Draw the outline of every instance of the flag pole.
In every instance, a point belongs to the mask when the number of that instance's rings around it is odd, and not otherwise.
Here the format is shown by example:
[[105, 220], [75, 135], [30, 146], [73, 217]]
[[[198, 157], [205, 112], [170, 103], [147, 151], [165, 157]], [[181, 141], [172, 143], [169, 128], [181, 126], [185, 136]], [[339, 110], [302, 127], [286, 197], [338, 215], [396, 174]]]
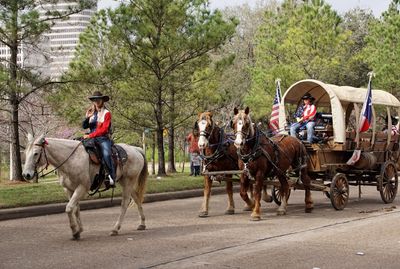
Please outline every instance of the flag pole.
[[[358, 122], [356, 132], [356, 148], [353, 153], [351, 157], [347, 162], [348, 165], [353, 165], [359, 160], [361, 155], [360, 142], [360, 135], [361, 131], [367, 131], [370, 127], [369, 123], [368, 122], [367, 129], [362, 130], [363, 126], [364, 128], [365, 118], [363, 120], [363, 118], [365, 112], [368, 108], [368, 106], [371, 106], [371, 110], [370, 112], [374, 118], [375, 119], [375, 115], [374, 110], [372, 106], [372, 90], [371, 81], [375, 74], [373, 71], [369, 71], [367, 75], [369, 77], [367, 91], [366, 99], [361, 110], [360, 115], [358, 119], [356, 117], [356, 122]], [[374, 143], [376, 127], [375, 121], [373, 123], [373, 132], [371, 142], [372, 142], [371, 146]], [[359, 108], [357, 104], [354, 104], [354, 108], [357, 116], [359, 109]]]

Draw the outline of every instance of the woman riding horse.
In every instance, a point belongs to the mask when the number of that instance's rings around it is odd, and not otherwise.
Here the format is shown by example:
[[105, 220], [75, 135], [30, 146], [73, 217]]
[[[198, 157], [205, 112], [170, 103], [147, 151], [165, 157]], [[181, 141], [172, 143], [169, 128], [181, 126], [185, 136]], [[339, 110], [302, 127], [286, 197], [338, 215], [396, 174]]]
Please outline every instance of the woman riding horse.
[[96, 144], [100, 146], [103, 160], [107, 169], [108, 175], [105, 182], [106, 186], [115, 187], [115, 183], [116, 177], [114, 165], [112, 159], [111, 138], [110, 140], [111, 132], [111, 112], [105, 107], [104, 103], [109, 101], [109, 96], [104, 96], [99, 91], [95, 91], [89, 98], [93, 103], [93, 105], [86, 113], [86, 117], [81, 126], [85, 129], [90, 128], [90, 133], [83, 136], [84, 139], [94, 139]]
[[[282, 202], [278, 210], [279, 215], [286, 214], [286, 210], [289, 191], [288, 179], [286, 172], [291, 166], [294, 171], [299, 172], [305, 191], [305, 196], [306, 212], [311, 212], [313, 208], [313, 202], [311, 197], [310, 184], [310, 178], [307, 173], [307, 167], [306, 163], [307, 153], [304, 145], [295, 137], [279, 135], [269, 139], [256, 128], [252, 122], [249, 113], [249, 107], [244, 110], [234, 109], [234, 116], [232, 124], [235, 134], [235, 139], [234, 143], [238, 150], [239, 160], [239, 168], [243, 170], [241, 178], [241, 185], [240, 194], [242, 198], [247, 204], [253, 208], [251, 216], [253, 220], [260, 220], [260, 200], [262, 187], [266, 178], [275, 176], [279, 179], [282, 196]], [[255, 199], [254, 204], [249, 198], [247, 193], [250, 183], [250, 177], [255, 179], [254, 197]]]
[[[68, 215], [73, 237], [73, 239], [78, 240], [83, 229], [82, 223], [80, 217], [80, 208], [79, 204], [80, 200], [87, 196], [89, 190], [93, 179], [99, 171], [99, 165], [90, 161], [88, 154], [80, 141], [54, 138], [48, 138], [43, 135], [35, 138], [31, 134], [28, 137], [28, 143], [25, 150], [25, 162], [23, 172], [23, 177], [29, 180], [33, 178], [38, 168], [52, 165], [57, 170], [60, 183], [64, 189], [69, 198], [65, 211]], [[123, 167], [118, 166], [116, 172], [118, 180], [122, 188], [122, 198], [120, 215], [111, 232], [111, 235], [117, 235], [121, 227], [127, 209], [132, 199], [136, 203], [139, 213], [141, 222], [137, 229], [140, 230], [145, 230], [145, 217], [143, 211], [142, 204], [145, 192], [145, 187], [148, 174], [147, 164], [143, 150], [140, 148], [124, 144], [118, 144], [127, 152], [127, 161]]]

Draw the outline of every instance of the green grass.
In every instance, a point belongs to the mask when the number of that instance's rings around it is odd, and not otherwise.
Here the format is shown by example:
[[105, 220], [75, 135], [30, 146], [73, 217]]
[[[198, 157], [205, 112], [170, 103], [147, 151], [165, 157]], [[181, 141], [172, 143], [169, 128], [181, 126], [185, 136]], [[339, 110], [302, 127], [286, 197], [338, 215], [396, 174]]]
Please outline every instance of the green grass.
[[[30, 183], [26, 182], [16, 183], [11, 183], [5, 180], [0, 181], [0, 208], [8, 208], [25, 206], [51, 203], [66, 202], [67, 200], [66, 195], [54, 176], [52, 177], [46, 177], [46, 179], [40, 179], [38, 183]], [[150, 176], [146, 185], [146, 193], [155, 193], [176, 191], [203, 188], [203, 177], [189, 177], [187, 173], [177, 173], [170, 176], [160, 179]], [[113, 191], [109, 190], [101, 194], [101, 198], [111, 197]], [[114, 192], [114, 196], [116, 197], [120, 196], [121, 190], [120, 186], [118, 184]], [[86, 200], [91, 199], [97, 199], [100, 197], [97, 194], [92, 197], [87, 197]]]

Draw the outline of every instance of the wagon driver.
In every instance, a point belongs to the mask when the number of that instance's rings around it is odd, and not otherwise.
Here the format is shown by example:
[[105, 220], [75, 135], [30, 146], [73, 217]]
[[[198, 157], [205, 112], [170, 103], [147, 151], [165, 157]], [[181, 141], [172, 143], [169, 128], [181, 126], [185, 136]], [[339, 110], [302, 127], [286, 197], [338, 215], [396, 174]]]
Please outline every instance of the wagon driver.
[[306, 93], [302, 98], [303, 102], [303, 111], [299, 118], [297, 118], [297, 122], [292, 124], [290, 128], [290, 132], [291, 136], [297, 137], [297, 133], [301, 127], [306, 127], [307, 131], [307, 141], [308, 143], [312, 143], [314, 138], [314, 131], [316, 112], [316, 107], [313, 103], [315, 99], [310, 93]]
[[111, 144], [111, 114], [109, 110], [105, 107], [105, 102], [109, 101], [109, 96], [103, 95], [100, 91], [95, 91], [92, 96], [89, 97], [89, 100], [92, 101], [92, 106], [88, 109], [86, 113], [86, 117], [81, 126], [85, 129], [89, 128], [90, 132], [82, 137], [85, 139], [94, 139], [96, 144], [100, 146], [103, 159], [105, 164], [108, 171], [108, 175], [106, 180], [111, 187], [115, 186], [115, 169], [112, 161]]

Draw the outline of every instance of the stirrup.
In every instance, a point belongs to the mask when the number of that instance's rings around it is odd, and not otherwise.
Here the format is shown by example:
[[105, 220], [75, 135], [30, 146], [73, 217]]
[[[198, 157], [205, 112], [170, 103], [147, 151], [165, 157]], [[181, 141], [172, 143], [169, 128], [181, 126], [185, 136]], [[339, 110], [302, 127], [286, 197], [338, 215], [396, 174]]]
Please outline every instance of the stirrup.
[[110, 186], [111, 186], [115, 185], [115, 181], [113, 179], [109, 174], [108, 177], [108, 178]]

